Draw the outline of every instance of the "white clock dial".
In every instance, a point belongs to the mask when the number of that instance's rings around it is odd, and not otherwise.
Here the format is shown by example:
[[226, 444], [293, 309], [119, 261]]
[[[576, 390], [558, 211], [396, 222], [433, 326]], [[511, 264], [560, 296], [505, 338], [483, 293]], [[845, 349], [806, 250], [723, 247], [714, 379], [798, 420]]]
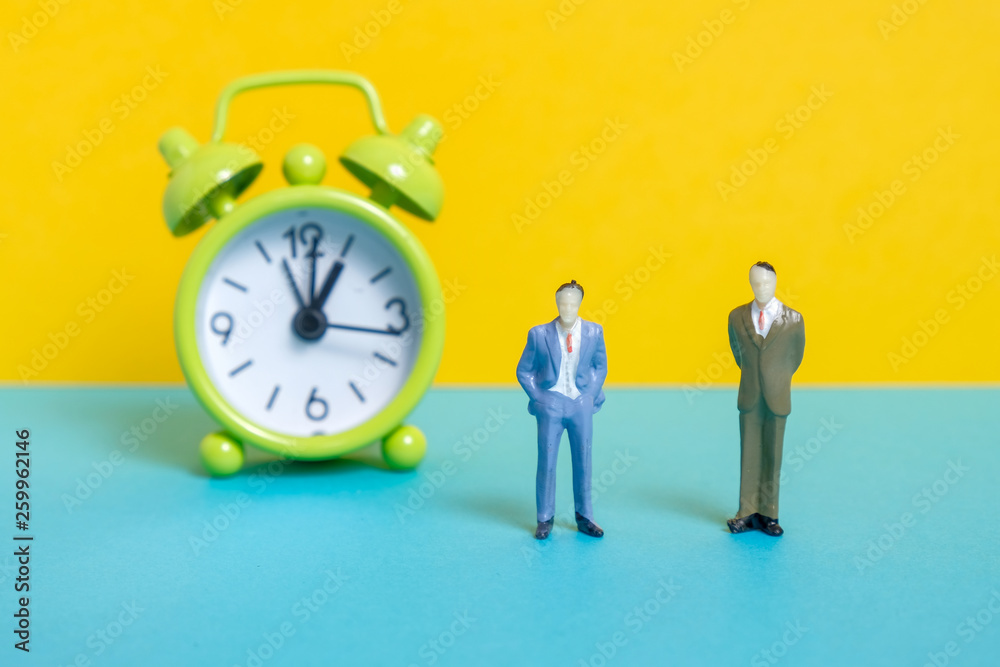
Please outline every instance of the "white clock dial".
[[422, 310], [416, 278], [399, 251], [369, 224], [346, 213], [322, 208], [289, 209], [263, 217], [234, 236], [212, 261], [199, 292], [195, 316], [198, 351], [210, 380], [231, 406], [257, 425], [288, 435], [303, 436], [336, 434], [362, 424], [384, 409], [402, 388], [415, 363], [421, 340]]

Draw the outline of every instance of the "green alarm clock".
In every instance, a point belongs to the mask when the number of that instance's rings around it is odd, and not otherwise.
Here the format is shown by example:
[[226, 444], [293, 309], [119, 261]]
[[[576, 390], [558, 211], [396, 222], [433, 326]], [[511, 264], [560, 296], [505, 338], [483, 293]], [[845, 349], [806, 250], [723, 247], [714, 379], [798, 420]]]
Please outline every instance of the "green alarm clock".
[[[419, 429], [402, 423], [432, 383], [444, 347], [441, 285], [431, 260], [417, 238], [387, 210], [394, 205], [431, 222], [440, 212], [444, 190], [431, 156], [442, 133], [438, 121], [422, 114], [397, 136], [389, 133], [374, 86], [357, 74], [332, 71], [288, 71], [239, 78], [224, 89], [218, 103], [211, 141], [203, 147], [181, 127], [166, 131], [158, 146], [171, 171], [162, 211], [174, 236], [186, 235], [214, 217], [219, 222], [198, 244], [182, 273], [175, 308], [175, 342], [183, 374], [199, 402], [225, 429], [205, 437], [200, 444], [202, 464], [214, 475], [229, 475], [241, 469], [246, 444], [289, 458], [307, 460], [330, 459], [381, 441], [384, 460], [393, 469], [416, 467], [426, 451], [426, 439]], [[353, 142], [339, 159], [345, 168], [372, 190], [368, 198], [320, 184], [327, 166], [320, 149], [304, 144], [293, 147], [284, 158], [283, 173], [290, 187], [267, 192], [237, 206], [236, 199], [263, 169], [260, 159], [246, 147], [222, 142], [229, 104], [235, 95], [251, 89], [290, 84], [333, 84], [353, 87], [364, 93], [376, 134]]]

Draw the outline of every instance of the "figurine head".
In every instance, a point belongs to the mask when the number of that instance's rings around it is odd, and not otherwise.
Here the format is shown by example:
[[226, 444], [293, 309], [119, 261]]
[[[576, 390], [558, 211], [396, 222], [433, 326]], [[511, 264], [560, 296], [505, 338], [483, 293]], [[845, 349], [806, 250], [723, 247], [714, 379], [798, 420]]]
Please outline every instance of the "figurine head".
[[775, 295], [776, 285], [776, 272], [774, 268], [770, 263], [763, 261], [759, 261], [750, 268], [749, 279], [754, 296], [758, 306], [762, 308], [768, 304]]
[[578, 317], [578, 311], [584, 295], [584, 291], [581, 285], [574, 280], [570, 280], [572, 282], [563, 284], [557, 289], [556, 296], [556, 302], [559, 314], [561, 324], [566, 328], [571, 328], [575, 323]]

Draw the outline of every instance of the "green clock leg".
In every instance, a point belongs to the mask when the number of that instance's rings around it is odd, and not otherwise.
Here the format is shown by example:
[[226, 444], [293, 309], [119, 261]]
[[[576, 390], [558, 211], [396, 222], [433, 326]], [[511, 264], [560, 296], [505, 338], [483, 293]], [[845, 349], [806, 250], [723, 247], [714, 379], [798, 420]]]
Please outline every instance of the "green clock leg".
[[382, 453], [385, 461], [390, 468], [403, 470], [415, 468], [423, 458], [426, 452], [426, 437], [416, 426], [404, 425], [389, 434], [382, 442]]
[[243, 446], [229, 434], [225, 432], [218, 432], [207, 435], [201, 442], [200, 447], [201, 460], [207, 471], [214, 476], [226, 476], [234, 474], [242, 467], [244, 460], [244, 453]]

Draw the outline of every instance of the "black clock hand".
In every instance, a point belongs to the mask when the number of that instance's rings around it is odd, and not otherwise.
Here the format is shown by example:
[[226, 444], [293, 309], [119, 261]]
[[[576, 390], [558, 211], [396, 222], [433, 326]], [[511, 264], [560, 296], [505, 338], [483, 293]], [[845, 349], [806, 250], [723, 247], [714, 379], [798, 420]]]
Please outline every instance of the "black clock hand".
[[382, 334], [399, 336], [403, 332], [390, 329], [376, 329], [361, 327], [339, 324], [328, 323], [326, 327], [359, 332]]
[[345, 265], [339, 260], [333, 264], [325, 279], [324, 283], [319, 294], [310, 302], [310, 308], [320, 310], [322, 309], [341, 273]]
[[287, 278], [300, 309], [305, 309], [305, 305], [296, 285], [295, 281], [287, 261], [287, 259], [283, 259], [282, 264]]
[[310, 277], [309, 299], [310, 307], [315, 303], [315, 284], [316, 266], [317, 258], [323, 254], [318, 252], [318, 245], [320, 237], [315, 235], [311, 250], [306, 255], [311, 258]]

